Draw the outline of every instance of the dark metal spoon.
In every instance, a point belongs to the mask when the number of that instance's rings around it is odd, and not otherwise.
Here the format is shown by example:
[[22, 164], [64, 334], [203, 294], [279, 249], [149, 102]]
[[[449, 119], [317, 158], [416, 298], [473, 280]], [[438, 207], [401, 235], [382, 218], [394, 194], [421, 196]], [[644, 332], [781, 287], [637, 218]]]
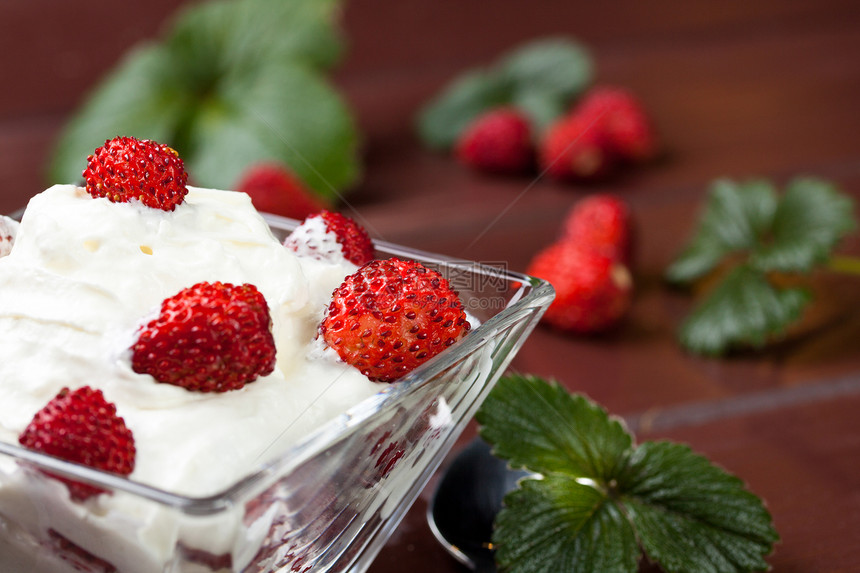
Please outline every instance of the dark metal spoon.
[[509, 469], [506, 462], [492, 455], [488, 444], [477, 437], [457, 455], [445, 472], [436, 489], [427, 512], [427, 518], [432, 532], [439, 542], [459, 561], [475, 571], [489, 573], [496, 571], [491, 540], [493, 521], [501, 507], [504, 495], [515, 487], [517, 480], [530, 474], [526, 471]]

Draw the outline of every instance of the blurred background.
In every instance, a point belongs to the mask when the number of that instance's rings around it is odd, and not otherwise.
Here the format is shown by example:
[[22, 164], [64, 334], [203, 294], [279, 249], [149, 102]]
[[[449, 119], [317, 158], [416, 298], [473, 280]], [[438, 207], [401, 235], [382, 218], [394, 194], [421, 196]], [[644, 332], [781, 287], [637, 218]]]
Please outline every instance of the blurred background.
[[[554, 240], [567, 211], [580, 199], [599, 192], [615, 193], [629, 204], [636, 222], [635, 298], [625, 322], [613, 332], [595, 337], [577, 337], [539, 328], [514, 363], [517, 370], [554, 377], [628, 419], [641, 436], [684, 440], [743, 478], [767, 500], [783, 539], [770, 561], [778, 571], [847, 571], [858, 566], [852, 547], [860, 521], [860, 482], [854, 464], [860, 451], [860, 426], [854, 413], [860, 405], [860, 290], [856, 279], [815, 278], [820, 295], [811, 327], [775, 347], [716, 360], [697, 357], [680, 350], [674, 334], [690, 306], [689, 296], [667, 288], [662, 277], [691, 230], [710, 182], [717, 177], [768, 177], [780, 185], [796, 175], [814, 175], [832, 181], [849, 196], [860, 197], [860, 4], [850, 0], [807, 2], [756, 0], [740, 3], [683, 2], [678, 0], [591, 2], [497, 0], [491, 4], [474, 0], [348, 0], [332, 4], [341, 52], [318, 71], [345, 106], [355, 132], [355, 175], [337, 189], [337, 206], [359, 217], [374, 237], [457, 257], [502, 264], [523, 272], [536, 252]], [[586, 48], [592, 63], [592, 84], [622, 86], [636, 94], [648, 111], [661, 140], [661, 153], [655, 161], [594, 183], [558, 181], [535, 172], [503, 177], [469, 170], [447, 150], [431, 149], [415, 129], [420, 111], [464, 71], [485, 67], [524, 42], [551, 37], [568, 38]], [[137, 45], [164, 42], [178, 13], [201, 2], [166, 0], [121, 4], [105, 1], [3, 0], [0, 11], [0, 213], [10, 213], [51, 183], [50, 167], [65, 129], [81, 112], [91, 94]], [[424, 524], [425, 493], [371, 571], [460, 571], [436, 545]], [[860, 240], [855, 232], [839, 245], [840, 253], [860, 255]], [[219, 47], [201, 42], [194, 57], [205, 58]]]

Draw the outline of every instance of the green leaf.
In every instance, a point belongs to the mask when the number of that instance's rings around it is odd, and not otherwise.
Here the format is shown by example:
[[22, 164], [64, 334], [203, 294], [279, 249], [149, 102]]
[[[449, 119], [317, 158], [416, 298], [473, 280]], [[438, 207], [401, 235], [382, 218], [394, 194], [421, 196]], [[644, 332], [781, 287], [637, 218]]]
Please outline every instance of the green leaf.
[[671, 282], [688, 283], [710, 272], [728, 255], [754, 248], [770, 228], [777, 208], [778, 197], [773, 186], [766, 181], [756, 180], [741, 184], [722, 178], [712, 184], [706, 205], [700, 219], [698, 227], [692, 239], [675, 262], [668, 268], [667, 277]]
[[551, 475], [539, 480], [529, 479], [520, 482], [520, 487], [507, 495], [504, 501], [505, 506], [497, 516], [494, 526], [493, 542], [498, 545], [496, 559], [509, 573], [544, 573], [548, 571], [561, 571], [573, 573], [612, 572], [622, 573], [635, 571], [639, 552], [634, 531], [618, 505], [608, 498], [606, 494], [567, 475]]
[[647, 556], [668, 572], [689, 573], [727, 573], [762, 570], [769, 568], [763, 556], [768, 554], [779, 537], [772, 524], [771, 517], [759, 498], [745, 489], [741, 480], [712, 464], [705, 458], [691, 451], [688, 446], [666, 442], [647, 442], [640, 445], [629, 459], [627, 467], [618, 475], [618, 489], [624, 492], [620, 498]]
[[578, 476], [604, 481], [615, 472], [617, 464], [631, 445], [631, 438], [617, 419], [609, 418], [605, 411], [581, 396], [572, 396], [557, 384], [547, 384], [537, 377], [512, 375], [501, 379], [493, 390], [492, 397], [475, 417], [482, 426], [481, 436], [495, 446], [494, 453], [516, 467], [526, 467], [537, 473], [571, 472]]
[[119, 135], [131, 134], [143, 139], [150, 139], [168, 143], [172, 141], [175, 129], [186, 113], [189, 103], [185, 94], [176, 87], [171, 54], [159, 45], [147, 45], [130, 52], [115, 72], [106, 78], [66, 127], [55, 147], [48, 175], [52, 182], [75, 183], [82, 181], [82, 172], [86, 165], [87, 156], [109, 139]]
[[436, 149], [443, 149], [453, 146], [459, 135], [475, 118], [488, 109], [510, 103], [511, 91], [504, 79], [497, 74], [484, 71], [473, 71], [457, 78], [438, 96], [423, 107], [418, 116], [418, 134], [428, 147]]
[[506, 77], [514, 92], [530, 92], [553, 96], [559, 100], [569, 102], [581, 93], [591, 84], [593, 77], [593, 68], [592, 59], [584, 47], [565, 38], [549, 38], [533, 41], [521, 46], [505, 56], [497, 65], [497, 73]]
[[802, 178], [790, 182], [773, 218], [770, 241], [756, 247], [751, 258], [752, 264], [757, 268], [768, 271], [807, 272], [817, 264], [824, 263], [842, 236], [856, 228], [852, 201], [848, 196], [841, 194], [835, 186], [826, 181], [810, 178]]
[[592, 83], [593, 65], [588, 52], [576, 42], [563, 38], [550, 38], [533, 41], [517, 47], [506, 53], [494, 64], [484, 69], [472, 69], [458, 76], [435, 97], [420, 110], [418, 117], [418, 134], [427, 146], [436, 149], [445, 149], [451, 147], [465, 128], [481, 114], [495, 107], [511, 105], [519, 108], [530, 117], [538, 131], [565, 112], [573, 100]]
[[358, 162], [351, 159], [356, 155], [356, 134], [349, 112], [335, 91], [326, 84], [321, 77], [303, 66], [273, 61], [256, 75], [243, 77], [223, 84], [221, 89], [208, 105], [199, 108], [185, 135], [187, 151], [183, 154], [196, 181], [205, 186], [218, 186], [221, 181], [236, 182], [246, 164], [265, 159], [273, 159], [288, 164], [300, 178], [321, 194], [334, 199], [337, 191], [352, 182], [358, 175]]
[[633, 438], [599, 406], [580, 395], [571, 395], [557, 385], [533, 376], [503, 376], [478, 411], [481, 435], [492, 444], [494, 454], [540, 475], [524, 480], [504, 498], [504, 507], [497, 516], [493, 535], [497, 564], [507, 573], [539, 573], [551, 571], [635, 573], [643, 552], [667, 572], [740, 573], [768, 568], [764, 558], [778, 539], [770, 516], [760, 499], [746, 489], [741, 481], [684, 446], [667, 442], [633, 444]]
[[782, 332], [799, 317], [810, 299], [810, 294], [805, 289], [793, 288], [780, 289], [771, 285], [763, 274], [747, 265], [742, 265], [732, 270], [729, 274], [687, 318], [681, 326], [680, 339], [683, 346], [694, 352], [709, 355], [719, 355], [732, 346], [745, 345], [761, 347], [773, 336]]
[[256, 161], [275, 160], [290, 166], [307, 184], [321, 194], [330, 197], [353, 184], [360, 173], [357, 155], [357, 130], [345, 103], [321, 73], [339, 60], [344, 46], [335, 22], [340, 4], [333, 0], [220, 0], [195, 5], [178, 14], [164, 41], [134, 52], [98, 87], [66, 129], [54, 154], [50, 175], [54, 181], [78, 181], [88, 155], [107, 139], [120, 134], [153, 139], [173, 146], [185, 160], [193, 184], [232, 189], [243, 170]]

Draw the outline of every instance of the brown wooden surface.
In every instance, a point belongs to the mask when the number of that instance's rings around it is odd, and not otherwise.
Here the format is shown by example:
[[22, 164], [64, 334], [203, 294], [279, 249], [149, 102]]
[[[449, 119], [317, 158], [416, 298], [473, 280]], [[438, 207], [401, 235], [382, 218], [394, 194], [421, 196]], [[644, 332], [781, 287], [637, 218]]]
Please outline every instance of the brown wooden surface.
[[[719, 176], [766, 176], [781, 181], [802, 173], [829, 178], [860, 199], [860, 4], [854, 1], [789, 2], [769, 0], [729, 3], [668, 1], [583, 2], [495, 0], [492, 10], [476, 0], [352, 0], [343, 14], [350, 52], [334, 80], [355, 110], [364, 138], [365, 178], [348, 199], [377, 237], [459, 257], [498, 262], [523, 271], [531, 255], [553, 239], [564, 212], [576, 200], [597, 190], [617, 192], [631, 203], [640, 233], [636, 300], [629, 320], [614, 334], [592, 339], [565, 337], [541, 328], [531, 337], [514, 364], [517, 370], [555, 377], [571, 389], [584, 392], [630, 422], [640, 438], [669, 438], [686, 442], [747, 481], [752, 490], [766, 499], [783, 540], [768, 561], [780, 572], [860, 571], [860, 416], [860, 278], [821, 279], [819, 312], [813, 329], [767, 351], [715, 361], [687, 356], [674, 342], [674, 331], [690, 306], [687, 298], [666, 288], [659, 278], [688, 232], [709, 181]], [[487, 63], [521, 41], [558, 33], [576, 37], [591, 46], [601, 81], [626, 86], [640, 95], [652, 112], [669, 150], [664, 161], [597, 187], [585, 188], [523, 178], [505, 179], [475, 176], [445, 156], [424, 151], [411, 130], [416, 109], [462, 69]], [[54, 137], [87, 90], [133, 43], [156, 36], [166, 16], [184, 2], [163, 0], [118, 5], [108, 1], [6, 0], [0, 4], [0, 212], [12, 211], [48, 184], [41, 175]], [[371, 572], [454, 572], [463, 570], [434, 541], [424, 520], [429, 486], [371, 568]], [[860, 256], [860, 239], [855, 234], [841, 251]]]

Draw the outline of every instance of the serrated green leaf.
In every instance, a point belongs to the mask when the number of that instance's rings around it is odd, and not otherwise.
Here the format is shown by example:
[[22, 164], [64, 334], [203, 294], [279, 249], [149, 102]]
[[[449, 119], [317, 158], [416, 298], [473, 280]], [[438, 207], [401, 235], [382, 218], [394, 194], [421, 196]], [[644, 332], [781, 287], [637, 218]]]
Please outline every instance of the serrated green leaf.
[[508, 461], [514, 467], [525, 467], [534, 472], [548, 474], [556, 472], [567, 473], [596, 480], [605, 480], [614, 473], [624, 454], [631, 446], [631, 438], [617, 419], [610, 418], [605, 411], [581, 396], [572, 396], [556, 383], [548, 384], [536, 377], [511, 375], [500, 379], [476, 416], [481, 427], [481, 436], [494, 446], [494, 454]]
[[750, 262], [757, 268], [766, 271], [809, 272], [815, 265], [826, 261], [831, 251], [844, 234], [855, 229], [854, 208], [852, 200], [827, 181], [811, 178], [803, 178], [790, 181], [774, 215], [770, 233], [770, 240], [754, 248]]
[[771, 337], [781, 332], [799, 317], [810, 299], [810, 295], [805, 289], [793, 288], [779, 289], [771, 285], [763, 274], [747, 265], [741, 265], [732, 270], [729, 274], [685, 320], [680, 331], [680, 340], [683, 346], [694, 352], [709, 355], [718, 355], [733, 346], [744, 345], [759, 347], [766, 343]]
[[666, 273], [669, 280], [678, 283], [688, 283], [710, 272], [727, 256], [737, 252], [744, 252], [754, 248], [770, 228], [777, 209], [778, 197], [773, 186], [765, 180], [755, 180], [740, 184], [725, 178], [712, 183], [705, 207], [701, 215], [697, 229], [692, 239]]
[[520, 487], [507, 495], [504, 500], [505, 506], [498, 515], [495, 523], [493, 541], [497, 546], [496, 559], [503, 570], [512, 573], [545, 573], [549, 571], [561, 571], [573, 573], [634, 573], [637, 568], [639, 550], [634, 532], [620, 508], [602, 492], [567, 475], [552, 475], [540, 480], [527, 479], [520, 482]]
[[618, 489], [623, 492], [621, 502], [635, 529], [639, 540], [649, 558], [660, 563], [666, 573], [735, 573], [768, 569], [764, 556], [768, 554], [779, 537], [772, 525], [772, 518], [760, 499], [748, 491], [741, 480], [719, 468], [684, 445], [665, 442], [645, 442], [630, 457], [628, 466], [618, 475]]
[[529, 116], [538, 131], [567, 110], [570, 104], [592, 81], [593, 69], [592, 61], [587, 51], [576, 42], [563, 38], [551, 38], [529, 42], [506, 53], [495, 63], [487, 68], [470, 70], [456, 77], [435, 97], [420, 110], [417, 120], [418, 135], [428, 147], [436, 149], [449, 149], [468, 125], [481, 114], [495, 107], [510, 105], [518, 107]]
[[243, 170], [255, 161], [278, 160], [290, 166], [311, 187], [326, 197], [350, 186], [359, 176], [356, 129], [345, 103], [319, 72], [335, 63], [342, 53], [342, 41], [335, 21], [340, 3], [333, 0], [222, 0], [195, 5], [180, 13], [163, 42], [135, 53], [114, 71], [98, 88], [70, 124], [59, 143], [52, 162], [51, 176], [54, 181], [78, 181], [88, 155], [106, 140], [119, 134], [154, 139], [176, 148], [186, 163], [192, 183], [221, 188], [232, 188]]
[[[647, 556], [669, 573], [739, 573], [767, 568], [764, 558], [778, 539], [771, 518], [760, 499], [746, 489], [740, 479], [715, 466], [686, 446], [667, 442], [647, 442], [637, 447], [620, 425], [614, 424], [606, 411], [582, 396], [568, 394], [557, 385], [533, 376], [505, 376], [491, 392], [478, 413], [481, 435], [492, 444], [494, 453], [516, 466], [522, 464], [533, 473], [544, 467], [537, 478], [521, 480], [517, 489], [505, 496], [505, 506], [497, 516], [493, 536], [497, 561], [508, 573], [541, 573], [547, 571], [603, 571], [635, 573], [643, 548]], [[583, 463], [582, 455], [569, 452], [589, 452], [603, 456], [602, 471], [593, 471], [593, 464]]]
[[510, 86], [497, 74], [484, 71], [474, 71], [461, 76], [456, 79], [435, 98], [423, 107], [418, 116], [418, 134], [428, 147], [436, 149], [445, 149], [452, 146], [461, 132], [481, 113], [493, 107], [509, 104], [511, 96]]

